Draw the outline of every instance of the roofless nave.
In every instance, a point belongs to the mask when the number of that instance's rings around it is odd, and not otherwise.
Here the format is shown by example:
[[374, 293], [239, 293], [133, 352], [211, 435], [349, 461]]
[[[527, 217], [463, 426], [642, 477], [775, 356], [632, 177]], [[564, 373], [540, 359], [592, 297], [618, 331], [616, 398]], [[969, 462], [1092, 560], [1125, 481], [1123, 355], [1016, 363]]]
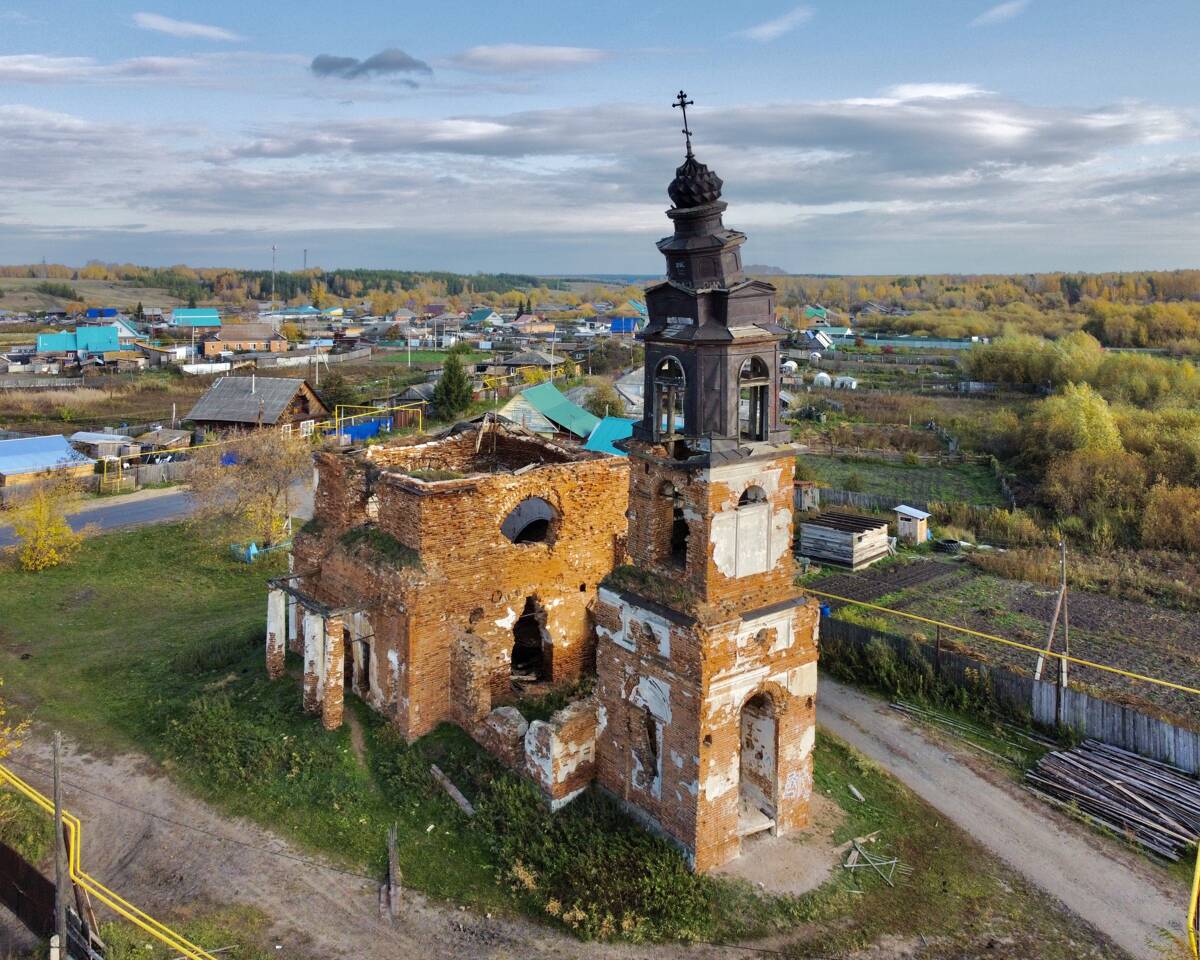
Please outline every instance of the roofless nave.
[[[668, 189], [674, 233], [657, 243], [666, 260], [666, 279], [647, 290], [645, 413], [619, 458], [541, 439], [494, 418], [458, 425], [439, 438], [319, 454], [315, 520], [295, 538], [290, 575], [270, 583], [266, 664], [272, 676], [283, 675], [286, 648], [304, 657], [303, 703], [332, 729], [341, 724], [344, 694], [350, 691], [384, 714], [411, 740], [447, 721], [457, 723], [504, 762], [534, 779], [556, 809], [592, 784], [616, 797], [639, 819], [677, 841], [696, 870], [707, 870], [738, 856], [742, 837], [764, 829], [784, 833], [806, 825], [811, 793], [817, 671], [817, 605], [796, 595], [791, 556], [794, 455], [779, 419], [779, 348], [785, 332], [775, 322], [775, 288], [742, 274], [743, 234], [723, 224], [722, 180], [693, 154], [682, 91], [686, 155]], [[594, 675], [594, 690], [545, 721], [525, 722], [518, 705], [522, 695]]]

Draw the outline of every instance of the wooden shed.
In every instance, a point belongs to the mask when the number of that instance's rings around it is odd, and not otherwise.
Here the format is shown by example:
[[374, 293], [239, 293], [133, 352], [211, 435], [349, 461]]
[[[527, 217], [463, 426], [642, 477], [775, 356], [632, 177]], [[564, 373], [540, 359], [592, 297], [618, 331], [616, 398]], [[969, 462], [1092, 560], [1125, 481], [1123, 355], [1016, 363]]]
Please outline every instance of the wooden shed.
[[897, 516], [897, 529], [898, 539], [909, 543], [918, 544], [924, 543], [928, 538], [928, 522], [932, 514], [903, 504], [896, 507], [894, 511]]
[[856, 571], [889, 554], [888, 524], [885, 520], [850, 513], [831, 511], [801, 523], [800, 553], [812, 559], [845, 566]]

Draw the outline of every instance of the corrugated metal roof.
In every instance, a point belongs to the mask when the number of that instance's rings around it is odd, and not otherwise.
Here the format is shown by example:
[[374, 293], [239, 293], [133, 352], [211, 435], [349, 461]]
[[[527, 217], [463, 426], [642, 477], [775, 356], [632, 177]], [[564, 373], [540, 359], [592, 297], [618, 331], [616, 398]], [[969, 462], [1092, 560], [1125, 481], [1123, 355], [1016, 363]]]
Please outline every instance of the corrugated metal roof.
[[101, 443], [132, 442], [132, 438], [125, 435], [86, 431], [78, 431], [70, 436], [69, 440], [73, 443], [96, 444]]
[[275, 424], [304, 383], [302, 379], [260, 377], [224, 377], [215, 382], [208, 392], [204, 394], [188, 414], [186, 419], [204, 422], [253, 423]]
[[95, 462], [72, 448], [65, 437], [57, 435], [0, 440], [0, 475], [6, 476], [33, 473], [68, 465], [94, 464]]
[[585, 449], [592, 451], [625, 456], [626, 452], [613, 446], [614, 441], [629, 438], [632, 434], [634, 421], [626, 418], [609, 416], [602, 419], [592, 431], [584, 445]]
[[587, 438], [600, 422], [593, 414], [566, 399], [552, 382], [545, 382], [525, 389], [521, 395], [537, 410], [544, 416], [556, 424], [581, 438]]
[[894, 508], [894, 512], [903, 516], [919, 520], [923, 519], [927, 519], [931, 517], [930, 513], [902, 504]]

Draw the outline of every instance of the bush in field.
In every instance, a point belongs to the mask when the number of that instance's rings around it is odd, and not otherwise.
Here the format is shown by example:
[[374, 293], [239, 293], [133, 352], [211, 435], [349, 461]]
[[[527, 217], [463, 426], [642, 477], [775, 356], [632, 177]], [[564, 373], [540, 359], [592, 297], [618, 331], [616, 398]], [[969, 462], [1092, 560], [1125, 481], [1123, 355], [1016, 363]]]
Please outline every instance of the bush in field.
[[1190, 553], [1200, 553], [1200, 489], [1194, 487], [1170, 486], [1160, 480], [1151, 490], [1143, 510], [1141, 529], [1142, 544], [1146, 546], [1177, 549]]
[[1052, 537], [1029, 514], [1019, 509], [1010, 510], [992, 507], [978, 507], [962, 502], [943, 503], [934, 501], [927, 506], [939, 527], [950, 526], [973, 532], [976, 537], [982, 540], [994, 540], [1012, 544], [1029, 545], [1043, 545]]
[[1090, 530], [1106, 526], [1127, 526], [1135, 523], [1137, 510], [1143, 498], [1146, 479], [1145, 467], [1140, 458], [1122, 451], [1104, 451], [1088, 448], [1057, 457], [1048, 467], [1042, 488], [1044, 498], [1062, 516], [1078, 516], [1084, 519]]
[[843, 484], [843, 489], [852, 492], [864, 492], [866, 485], [865, 480], [859, 472], [852, 471], [847, 474]]

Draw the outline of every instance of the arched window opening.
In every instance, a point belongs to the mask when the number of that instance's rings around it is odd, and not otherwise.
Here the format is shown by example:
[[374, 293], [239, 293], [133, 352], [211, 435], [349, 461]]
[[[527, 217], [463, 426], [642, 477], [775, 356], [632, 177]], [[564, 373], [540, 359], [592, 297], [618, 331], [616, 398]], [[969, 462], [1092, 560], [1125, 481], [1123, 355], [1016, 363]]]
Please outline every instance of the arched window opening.
[[530, 596], [526, 601], [521, 614], [515, 622], [513, 628], [514, 643], [512, 648], [510, 665], [512, 680], [518, 682], [537, 682], [545, 679], [545, 614], [534, 597]]
[[752, 485], [745, 490], [740, 497], [738, 506], [742, 507], [753, 504], [763, 503], [767, 502], [767, 496], [764, 490], [760, 487], [756, 485]]
[[671, 564], [682, 569], [687, 567], [687, 553], [690, 530], [684, 511], [684, 501], [681, 493], [670, 483], [665, 483], [661, 490], [662, 495], [670, 500], [671, 510], [671, 521], [667, 557]]
[[668, 357], [661, 360], [655, 370], [653, 387], [654, 395], [655, 434], [657, 438], [672, 438], [683, 423], [683, 405], [686, 380], [682, 366], [676, 358]]
[[769, 426], [770, 376], [767, 366], [760, 357], [749, 358], [742, 364], [739, 375], [739, 437], [744, 440], [759, 441], [767, 439]]
[[552, 541], [558, 513], [550, 503], [539, 497], [528, 497], [520, 502], [505, 518], [501, 525], [501, 531], [507, 539], [516, 544], [548, 543]]

